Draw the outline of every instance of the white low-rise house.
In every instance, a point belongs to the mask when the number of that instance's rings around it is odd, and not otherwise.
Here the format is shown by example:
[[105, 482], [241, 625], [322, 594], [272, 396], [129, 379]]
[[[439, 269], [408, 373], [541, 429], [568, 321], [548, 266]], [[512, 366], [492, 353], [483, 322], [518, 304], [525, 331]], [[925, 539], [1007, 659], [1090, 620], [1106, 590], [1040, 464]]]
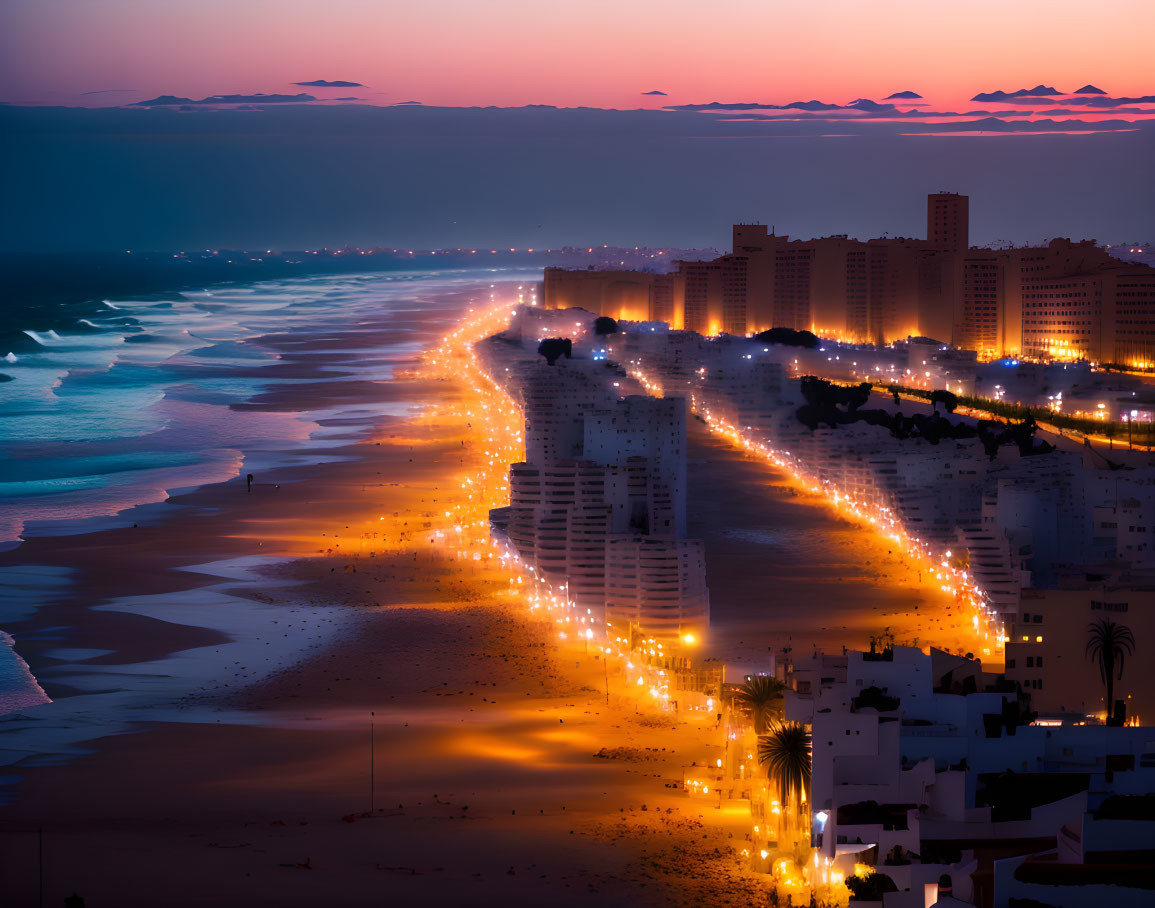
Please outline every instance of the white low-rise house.
[[[993, 886], [994, 861], [1003, 857], [1048, 855], [1058, 861], [1066, 830], [1085, 830], [1110, 851], [1117, 851], [1119, 829], [1105, 826], [1092, 815], [1110, 796], [1155, 793], [1155, 730], [1035, 723], [1015, 685], [996, 675], [983, 672], [979, 663], [933, 650], [929, 656], [911, 647], [890, 647], [878, 652], [814, 657], [793, 666], [794, 691], [787, 694], [786, 718], [812, 726], [813, 766], [811, 801], [817, 838], [824, 854], [845, 864], [870, 863], [897, 887], [883, 899], [886, 908], [922, 907], [926, 890], [947, 874], [953, 884], [953, 897], [982, 904], [1004, 904]], [[1142, 834], [1155, 833], [1155, 817]]]

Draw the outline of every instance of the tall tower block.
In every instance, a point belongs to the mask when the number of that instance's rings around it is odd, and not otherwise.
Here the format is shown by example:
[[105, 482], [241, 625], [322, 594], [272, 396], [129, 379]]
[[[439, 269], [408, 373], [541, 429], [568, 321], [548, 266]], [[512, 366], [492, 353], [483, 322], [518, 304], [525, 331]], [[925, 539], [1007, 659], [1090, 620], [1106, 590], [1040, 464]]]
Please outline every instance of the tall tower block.
[[938, 193], [928, 195], [927, 218], [927, 238], [929, 243], [938, 248], [950, 251], [965, 253], [969, 248], [969, 196], [952, 193]]

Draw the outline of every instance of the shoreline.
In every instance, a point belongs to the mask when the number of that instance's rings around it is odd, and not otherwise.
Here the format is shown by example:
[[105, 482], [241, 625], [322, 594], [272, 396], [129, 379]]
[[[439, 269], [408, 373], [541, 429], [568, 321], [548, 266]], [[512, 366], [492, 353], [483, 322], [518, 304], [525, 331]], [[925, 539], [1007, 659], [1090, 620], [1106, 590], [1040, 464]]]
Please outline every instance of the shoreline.
[[[157, 591], [172, 588], [174, 567], [270, 550], [299, 555], [266, 572], [260, 595], [270, 607], [294, 610], [293, 634], [310, 633], [335, 614], [352, 632], [312, 642], [307, 659], [282, 666], [255, 683], [224, 678], [203, 697], [221, 716], [193, 712], [192, 721], [148, 722], [132, 734], [93, 738], [68, 767], [21, 765], [17, 803], [0, 808], [1, 860], [16, 898], [34, 898], [30, 829], [45, 828], [49, 901], [76, 891], [88, 898], [151, 906], [161, 891], [175, 904], [361, 904], [375, 891], [453, 904], [495, 905], [526, 897], [561, 904], [693, 903], [723, 880], [730, 905], [761, 905], [763, 884], [742, 868], [731, 847], [742, 828], [702, 821], [710, 803], [687, 802], [675, 784], [687, 762], [706, 763], [711, 746], [701, 734], [686, 739], [676, 726], [642, 713], [616, 691], [607, 706], [599, 666], [555, 649], [551, 628], [510, 609], [507, 575], [422, 541], [433, 510], [470, 497], [445, 471], [469, 473], [484, 455], [450, 386], [440, 381], [427, 389], [437, 406], [406, 425], [391, 424], [361, 444], [365, 460], [334, 463], [321, 481], [290, 483], [249, 496], [237, 480], [192, 493], [220, 510], [185, 525], [183, 558], [165, 557], [175, 539], [150, 538], [135, 555], [156, 560], [147, 577]], [[101, 538], [61, 537], [71, 555], [101, 560], [133, 543], [132, 530], [122, 528]], [[377, 711], [378, 809], [366, 817], [366, 708]], [[97, 626], [115, 613], [88, 611]], [[192, 578], [198, 592], [214, 579]], [[596, 756], [611, 744], [615, 757]]]
[[[31, 759], [6, 771], [21, 774], [15, 803], [0, 808], [1, 866], [21, 896], [32, 898], [30, 829], [47, 829], [51, 899], [77, 893], [129, 906], [150, 904], [180, 882], [173, 904], [360, 904], [384, 887], [400, 897], [455, 904], [495, 905], [525, 898], [559, 904], [701, 904], [764, 905], [767, 879], [749, 872], [739, 853], [749, 834], [748, 810], [681, 791], [686, 771], [713, 765], [720, 748], [712, 717], [684, 710], [677, 718], [643, 709], [597, 655], [557, 644], [556, 627], [531, 617], [505, 569], [478, 557], [491, 549], [488, 535], [443, 541], [451, 513], [470, 515], [481, 505], [469, 481], [486, 470], [488, 453], [465, 385], [400, 370], [391, 381], [330, 382], [312, 392], [375, 408], [400, 399], [422, 401], [421, 415], [347, 426], [359, 439], [330, 448], [331, 463], [285, 468], [260, 476], [251, 496], [238, 478], [173, 500], [198, 506], [160, 529], [125, 528], [41, 542], [35, 549], [88, 565], [96, 596], [124, 599], [125, 553], [131, 552], [133, 593], [173, 597], [186, 590], [230, 611], [247, 601], [263, 624], [155, 661], [157, 651], [194, 642], [190, 625], [164, 623], [166, 637], [78, 661], [78, 666], [177, 672], [191, 661], [208, 662], [216, 673], [160, 709], [140, 711], [129, 728], [88, 726], [89, 735], [48, 759]], [[744, 485], [723, 496], [703, 485], [727, 522], [741, 505], [749, 522], [776, 511], [776, 499], [751, 494], [767, 484], [767, 468], [695, 435], [692, 444]], [[70, 648], [108, 649], [108, 629], [141, 636], [156, 618], [74, 604], [74, 614], [46, 605], [35, 627], [47, 632], [68, 616]], [[774, 634], [715, 552], [718, 602], [730, 602], [729, 628], [711, 634], [710, 649], [766, 652], [761, 641], [747, 645], [741, 617]], [[829, 526], [856, 529], [801, 499], [797, 509], [777, 509], [786, 527], [808, 514], [816, 540], [812, 555], [821, 562]], [[49, 663], [61, 640], [32, 637], [38, 664], [63, 679]], [[297, 644], [283, 660], [260, 655], [277, 634]], [[261, 404], [286, 407], [302, 389], [289, 386]]]

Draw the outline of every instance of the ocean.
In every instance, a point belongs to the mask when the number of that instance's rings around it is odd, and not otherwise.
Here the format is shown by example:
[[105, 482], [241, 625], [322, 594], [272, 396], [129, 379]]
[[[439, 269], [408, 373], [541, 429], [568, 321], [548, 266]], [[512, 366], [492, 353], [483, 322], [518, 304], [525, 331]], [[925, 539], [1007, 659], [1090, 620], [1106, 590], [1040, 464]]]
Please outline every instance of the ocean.
[[[67, 571], [53, 565], [21, 563], [19, 547], [25, 540], [182, 519], [181, 508], [164, 502], [179, 492], [277, 468], [313, 464], [351, 429], [394, 408], [392, 415], [405, 415], [396, 400], [376, 408], [330, 394], [321, 409], [288, 411], [251, 404], [287, 385], [389, 380], [397, 364], [410, 361], [437, 336], [415, 330], [410, 314], [445, 294], [489, 287], [495, 281], [536, 279], [541, 273], [510, 269], [451, 270], [308, 277], [67, 304], [15, 305], [0, 318], [0, 550], [8, 553], [0, 569], [0, 715], [32, 709], [49, 700], [19, 655], [20, 641], [3, 630], [63, 598], [82, 594]], [[399, 327], [383, 344], [378, 333], [369, 348], [360, 329], [371, 320], [379, 326], [383, 314], [398, 316]], [[281, 353], [287, 339], [311, 343], [310, 356], [286, 364]], [[91, 654], [60, 650], [60, 659], [77, 661]], [[228, 613], [238, 621], [244, 609], [232, 608]]]

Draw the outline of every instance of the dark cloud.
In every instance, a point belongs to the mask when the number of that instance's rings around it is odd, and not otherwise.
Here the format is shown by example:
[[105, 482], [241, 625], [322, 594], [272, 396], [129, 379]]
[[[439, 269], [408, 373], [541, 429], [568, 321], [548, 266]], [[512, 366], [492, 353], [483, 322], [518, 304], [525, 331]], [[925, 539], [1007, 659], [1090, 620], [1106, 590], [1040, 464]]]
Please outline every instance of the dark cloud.
[[790, 110], [794, 109], [811, 111], [840, 109], [839, 105], [826, 103], [815, 100], [808, 101], [798, 101], [783, 105], [754, 102], [735, 102], [727, 103], [714, 101], [708, 103], [673, 105], [668, 105], [663, 109], [677, 111], [707, 111], [752, 110]]
[[1136, 104], [1155, 104], [1155, 94], [1146, 96], [1117, 98], [1097, 96], [1070, 98], [1060, 103], [1069, 104], [1074, 104], [1086, 107], [1111, 109]]
[[997, 91], [977, 94], [971, 100], [985, 103], [1003, 101], [1013, 98], [1036, 98], [1062, 95], [1063, 93], [1052, 87], [1040, 84], [1030, 89], [1022, 89], [1012, 92]]
[[[1109, 113], [1119, 115], [1123, 114], [1132, 115], [1141, 115], [1145, 114], [1149, 116], [1155, 113], [1152, 109], [1148, 108], [1132, 107], [1111, 107]], [[1072, 116], [1078, 116], [1087, 114], [1087, 110], [1053, 108], [1046, 111], [1049, 116], [1059, 116], [1063, 115]]]
[[920, 99], [923, 97], [915, 92], [907, 90], [908, 91], [903, 91], [897, 92], [889, 96], [884, 100], [907, 99]]
[[1054, 98], [1030, 98], [1024, 97], [1003, 99], [1002, 103], [1037, 106], [1042, 105], [1076, 105], [1086, 107], [1110, 109], [1137, 104], [1148, 104], [1155, 103], [1155, 95], [1132, 97], [1115, 98], [1095, 95], [1083, 95]]
[[898, 108], [895, 105], [876, 102], [870, 99], [860, 98], [848, 103], [844, 108], [873, 113], [880, 113], [893, 114], [898, 112]]
[[228, 105], [251, 104], [304, 103], [318, 100], [314, 96], [307, 94], [287, 95], [277, 94], [267, 95], [259, 93], [255, 94], [240, 94], [211, 96], [197, 100], [169, 95], [163, 95], [144, 101], [134, 102], [133, 106], [156, 107], [191, 105]]
[[667, 96], [667, 93], [662, 91], [656, 90], [642, 92], [643, 95], [652, 96]]
[[94, 95], [112, 93], [131, 93], [139, 90], [134, 89], [106, 89], [102, 90], [94, 90], [80, 93], [83, 95]]
[[423, 102], [412, 100], [408, 101], [398, 102], [388, 106], [396, 107], [411, 106], [424, 106]]
[[345, 87], [364, 87], [363, 83], [341, 80], [331, 80], [317, 79], [317, 80], [297, 82], [291, 83], [295, 85], [309, 87], [324, 87], [328, 88]]
[[[843, 105], [832, 104], [816, 100], [791, 102], [783, 105], [750, 102], [668, 105], [664, 109], [674, 111], [707, 113], [720, 115], [746, 111], [775, 111], [773, 114], [751, 113], [751, 117], [759, 119], [809, 119], [813, 120], [884, 119], [912, 119], [936, 117], [957, 117], [961, 115], [956, 112], [902, 110], [897, 105], [860, 98]], [[966, 115], [981, 115], [989, 112], [980, 110]], [[724, 117], [733, 121], [733, 115]]]

